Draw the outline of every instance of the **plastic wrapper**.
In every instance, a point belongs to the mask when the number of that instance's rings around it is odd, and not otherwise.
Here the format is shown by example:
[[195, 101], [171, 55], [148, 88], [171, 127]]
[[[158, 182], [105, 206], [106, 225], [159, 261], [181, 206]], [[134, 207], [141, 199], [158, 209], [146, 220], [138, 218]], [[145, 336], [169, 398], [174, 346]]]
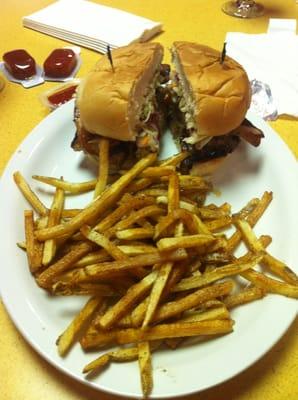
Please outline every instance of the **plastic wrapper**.
[[250, 108], [257, 114], [265, 120], [276, 120], [278, 117], [278, 111], [273, 98], [269, 85], [263, 82], [256, 80], [251, 80], [252, 97], [251, 104]]

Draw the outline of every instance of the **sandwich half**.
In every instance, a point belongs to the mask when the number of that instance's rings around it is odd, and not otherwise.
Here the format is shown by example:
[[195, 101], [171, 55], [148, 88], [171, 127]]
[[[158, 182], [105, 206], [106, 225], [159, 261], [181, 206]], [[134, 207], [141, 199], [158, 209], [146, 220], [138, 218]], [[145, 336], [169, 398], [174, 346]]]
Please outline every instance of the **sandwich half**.
[[77, 132], [72, 144], [74, 150], [82, 150], [94, 157], [98, 157], [98, 144], [100, 136], [110, 138], [110, 160], [111, 166], [117, 169], [135, 162], [136, 158], [141, 158], [149, 152], [159, 152], [159, 139], [165, 123], [164, 90], [161, 85], [168, 80], [169, 73], [168, 68], [161, 64], [163, 57], [163, 47], [157, 43], [135, 43], [130, 45], [113, 50], [112, 55], [113, 67], [107, 57], [102, 57], [91, 72], [82, 81], [77, 90], [75, 112], [75, 120]]
[[229, 57], [222, 58], [222, 54], [218, 51], [206, 46], [189, 42], [175, 42], [171, 50], [173, 63], [175, 71], [171, 75], [172, 80], [169, 89], [171, 99], [170, 122], [172, 131], [182, 150], [190, 152], [190, 156], [181, 165], [182, 172], [196, 174], [212, 174], [225, 158], [229, 154], [235, 150], [239, 143], [241, 137], [253, 145], [258, 146], [263, 135], [261, 131], [244, 118], [251, 102], [251, 93], [250, 84], [246, 73], [242, 66]]

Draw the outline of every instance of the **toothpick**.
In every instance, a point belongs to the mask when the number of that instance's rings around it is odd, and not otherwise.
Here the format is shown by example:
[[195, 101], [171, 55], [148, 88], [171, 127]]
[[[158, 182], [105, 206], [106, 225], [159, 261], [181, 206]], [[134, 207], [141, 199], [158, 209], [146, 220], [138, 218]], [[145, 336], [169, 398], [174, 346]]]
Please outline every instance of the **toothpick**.
[[110, 49], [110, 45], [107, 45], [107, 56], [111, 65], [112, 71], [115, 72], [113, 63], [112, 54]]
[[226, 56], [226, 47], [227, 43], [225, 41], [224, 43], [220, 59], [220, 64], [223, 64], [224, 61]]

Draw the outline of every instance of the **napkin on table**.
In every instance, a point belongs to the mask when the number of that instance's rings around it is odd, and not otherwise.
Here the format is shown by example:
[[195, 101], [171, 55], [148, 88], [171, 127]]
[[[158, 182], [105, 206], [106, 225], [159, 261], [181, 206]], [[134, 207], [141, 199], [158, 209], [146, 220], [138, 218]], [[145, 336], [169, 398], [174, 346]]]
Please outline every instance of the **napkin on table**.
[[113, 48], [123, 46], [135, 41], [146, 41], [161, 31], [162, 27], [161, 23], [152, 21], [148, 19], [117, 9], [101, 5], [85, 0], [59, 0], [49, 6], [23, 18], [23, 25], [27, 27], [44, 33], [100, 52], [105, 53], [108, 44]]
[[227, 48], [227, 54], [236, 60], [244, 67], [250, 80], [257, 80], [269, 85], [278, 115], [287, 114], [298, 118], [298, 37], [296, 34], [296, 20], [270, 19], [269, 28], [266, 34], [247, 34], [236, 32], [228, 32], [226, 36]]

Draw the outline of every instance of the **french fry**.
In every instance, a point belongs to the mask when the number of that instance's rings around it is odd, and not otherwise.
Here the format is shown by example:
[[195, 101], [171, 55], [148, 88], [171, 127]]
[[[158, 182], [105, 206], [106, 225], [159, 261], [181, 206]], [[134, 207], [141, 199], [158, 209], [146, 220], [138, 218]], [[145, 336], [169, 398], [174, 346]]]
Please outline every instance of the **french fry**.
[[208, 309], [208, 310], [187, 312], [177, 321], [182, 322], [195, 322], [211, 320], [222, 319], [229, 319], [230, 315], [225, 305], [220, 305], [220, 306]]
[[127, 218], [123, 219], [117, 223], [114, 227], [115, 231], [118, 231], [126, 229], [130, 227], [134, 224], [141, 220], [142, 218], [149, 217], [155, 215], [160, 215], [164, 214], [164, 209], [156, 205], [150, 205], [148, 206], [136, 211], [133, 211]]
[[128, 192], [133, 193], [140, 192], [138, 193], [141, 194], [140, 191], [144, 190], [145, 189], [152, 184], [153, 180], [150, 178], [140, 178], [136, 180], [128, 185], [127, 190]]
[[138, 360], [140, 373], [142, 390], [144, 397], [148, 397], [152, 390], [153, 386], [152, 368], [151, 361], [151, 353], [149, 344], [148, 340], [143, 342], [139, 342], [138, 345]]
[[155, 177], [166, 176], [170, 175], [175, 174], [175, 167], [171, 165], [167, 165], [167, 166], [148, 167], [142, 171], [143, 172], [139, 175], [143, 178], [146, 177], [151, 178]]
[[162, 166], [168, 166], [170, 165], [176, 167], [186, 158], [190, 155], [188, 152], [182, 152], [178, 153], [173, 156], [169, 157], [169, 158], [158, 162], [159, 165]]
[[[182, 200], [180, 200], [179, 203], [179, 208], [185, 209], [194, 213], [198, 213], [199, 215], [199, 210], [197, 206], [188, 201]], [[156, 201], [159, 204], [163, 204], [168, 205], [169, 199], [168, 201], [167, 192], [165, 191], [161, 191], [159, 188], [159, 195], [157, 191], [156, 196], [157, 196]], [[154, 195], [153, 188], [151, 192], [149, 192], [152, 196]]]
[[[19, 248], [25, 251], [26, 251], [26, 242], [18, 242], [16, 243]], [[34, 229], [34, 225], [33, 223], [33, 227]], [[34, 230], [35, 229], [31, 230], [34, 231]]]
[[217, 239], [212, 236], [208, 235], [199, 234], [197, 235], [191, 235], [179, 237], [164, 238], [159, 240], [157, 244], [158, 249], [163, 251], [167, 250], [171, 250], [179, 248], [186, 248], [195, 247], [206, 248], [210, 244], [214, 243]]
[[88, 265], [104, 262], [112, 260], [110, 256], [105, 249], [101, 249], [96, 251], [88, 253], [88, 254], [75, 263], [73, 267], [75, 268], [79, 268], [84, 267]]
[[[183, 175], [179, 175], [178, 177], [179, 181], [179, 185], [181, 189], [185, 191], [189, 190], [194, 191], [200, 191], [198, 190], [208, 191], [212, 189], [212, 185], [201, 177], [197, 176]], [[170, 179], [170, 175], [168, 176], [163, 176], [160, 178], [161, 182], [166, 182]]]
[[180, 222], [176, 224], [174, 234], [175, 237], [179, 237], [183, 236], [184, 232], [184, 226], [182, 222]]
[[[229, 319], [230, 317], [229, 311], [227, 309], [224, 305], [221, 304], [215, 307], [205, 310], [185, 312], [183, 317], [176, 322], [195, 322], [219, 319]], [[170, 339], [166, 339], [166, 343], [171, 349], [175, 349], [185, 338], [172, 338]]]
[[179, 208], [180, 193], [179, 186], [179, 180], [177, 174], [173, 174], [169, 176], [168, 195], [168, 213], [170, 213]]
[[118, 245], [118, 248], [123, 251], [126, 255], [130, 256], [134, 256], [142, 254], [151, 252], [155, 250], [156, 249], [153, 245], [145, 244], [136, 244], [132, 243], [131, 245]]
[[[280, 261], [276, 259], [267, 252], [264, 256], [262, 260], [262, 264], [266, 267], [272, 272], [285, 281], [289, 283], [294, 285], [298, 285], [298, 277], [287, 265]], [[251, 251], [258, 252], [265, 252], [265, 248], [257, 238], [248, 222], [243, 220], [237, 220], [236, 224], [240, 231], [242, 235], [243, 239]]]
[[156, 312], [153, 319], [154, 322], [159, 322], [166, 319], [171, 318], [185, 311], [195, 307], [209, 300], [214, 299], [221, 296], [228, 295], [231, 291], [233, 289], [234, 285], [232, 281], [225, 281], [225, 282], [206, 287], [206, 288], [196, 290], [196, 291], [175, 301], [168, 302], [160, 306]]
[[110, 186], [101, 196], [96, 199], [76, 216], [64, 224], [57, 225], [54, 227], [42, 229], [36, 232], [37, 239], [41, 241], [72, 234], [78, 229], [85, 224], [88, 224], [117, 201], [129, 183], [144, 169], [156, 160], [156, 154], [150, 153], [149, 155], [136, 163], [129, 171]]
[[232, 223], [232, 219], [230, 216], [226, 216], [219, 219], [217, 219], [210, 221], [206, 222], [205, 220], [205, 225], [209, 231], [213, 232], [218, 230], [221, 229], [229, 227]]
[[158, 272], [150, 294], [147, 308], [145, 316], [142, 327], [143, 329], [147, 327], [150, 323], [153, 318], [155, 312], [159, 303], [162, 293], [167, 281], [172, 269], [173, 263], [170, 262], [163, 264], [158, 268]]
[[85, 255], [89, 253], [92, 249], [92, 243], [84, 242], [77, 245], [68, 253], [41, 273], [38, 277], [36, 281], [41, 287], [46, 288], [50, 287], [54, 279], [64, 272], [72, 268], [75, 263]]
[[187, 259], [180, 262], [176, 262], [173, 266], [171, 273], [163, 291], [161, 300], [164, 301], [168, 296], [171, 292], [176, 283], [180, 281], [185, 274], [190, 270], [191, 265], [191, 261], [188, 260], [190, 259]]
[[210, 272], [205, 273], [199, 276], [195, 276], [183, 279], [172, 289], [176, 292], [188, 290], [201, 287], [209, 284], [223, 278], [233, 275], [240, 274], [248, 269], [252, 268], [258, 263], [262, 260], [263, 255], [259, 256], [250, 257], [252, 258], [246, 263], [235, 263], [226, 265], [222, 267], [217, 268]]
[[211, 264], [215, 265], [219, 265], [230, 264], [234, 261], [236, 261], [236, 257], [231, 254], [225, 251], [220, 251], [218, 252], [214, 251], [216, 252], [212, 252], [202, 255], [201, 259], [201, 263], [207, 264], [207, 266]]
[[107, 366], [111, 361], [110, 353], [106, 353], [91, 362], [85, 366], [82, 372], [84, 373], [88, 373], [92, 372], [92, 373], [96, 372], [98, 373], [99, 372]]
[[18, 171], [13, 174], [13, 176], [14, 180], [21, 192], [28, 202], [37, 213], [43, 216], [46, 216], [48, 212], [47, 208], [45, 206], [37, 196], [32, 190], [29, 185], [26, 181], [25, 179], [19, 171]]
[[202, 234], [211, 235], [211, 233], [210, 231], [207, 227], [199, 217], [198, 215], [194, 214], [193, 215], [193, 219], [196, 224], [196, 228], [197, 232], [201, 233]]
[[99, 246], [105, 249], [106, 251], [113, 259], [118, 260], [123, 260], [129, 258], [122, 251], [119, 247], [112, 242], [105, 236], [95, 231], [90, 229], [89, 227], [85, 225], [80, 230], [81, 232], [86, 238], [95, 243]]
[[102, 301], [102, 297], [94, 297], [89, 299], [83, 308], [76, 316], [70, 324], [63, 333], [59, 337], [56, 343], [58, 347], [58, 351], [60, 356], [64, 356], [70, 349], [72, 345], [86, 324], [91, 318], [97, 308], [101, 305]]
[[[171, 212], [166, 216], [160, 219], [160, 220], [155, 226], [155, 231], [154, 238], [155, 240], [160, 237], [162, 233], [174, 223], [178, 220], [180, 220], [186, 225], [187, 229], [190, 234], [196, 234], [201, 232], [201, 229], [198, 223], [198, 220], [194, 214], [185, 209], [178, 208]], [[208, 231], [209, 235], [211, 233]]]
[[[104, 354], [98, 358], [86, 365], [83, 370], [83, 373], [88, 373], [100, 370], [111, 362], [123, 362], [132, 361], [138, 359], [139, 351], [138, 346], [132, 347], [126, 347], [115, 350]], [[150, 341], [150, 352], [158, 348], [160, 344], [160, 341]]]
[[95, 230], [101, 233], [105, 232], [119, 221], [125, 215], [129, 214], [132, 210], [145, 207], [146, 206], [151, 205], [155, 203], [155, 199], [152, 197], [137, 197], [130, 199], [130, 201], [122, 204], [111, 213], [109, 214], [94, 227], [94, 231]]
[[[143, 177], [134, 182], [128, 186], [128, 191], [131, 192], [137, 192], [144, 189], [149, 186], [150, 186], [153, 181], [152, 176], [150, 177]], [[159, 162], [159, 166], [162, 167], [166, 167], [171, 166], [175, 167], [182, 161], [187, 157], [187, 152], [182, 152], [184, 153], [179, 153], [176, 155], [166, 160]], [[160, 174], [155, 174], [156, 176], [154, 177], [159, 177]], [[148, 176], [148, 171], [147, 174]]]
[[226, 297], [223, 301], [227, 308], [229, 309], [237, 306], [240, 305], [248, 303], [252, 301], [261, 299], [266, 295], [266, 291], [262, 288], [254, 286], [246, 289], [241, 290], [239, 293], [232, 294]]
[[120, 330], [100, 331], [96, 334], [83, 337], [80, 342], [83, 349], [88, 350], [94, 349], [114, 344], [124, 344], [137, 343], [141, 341], [145, 341], [158, 340], [167, 338], [186, 337], [204, 335], [215, 335], [229, 333], [233, 330], [233, 321], [229, 319], [225, 320], [217, 320], [193, 322], [161, 324], [151, 327], [146, 330], [134, 329], [131, 328]]
[[270, 293], [279, 294], [288, 297], [294, 298], [298, 298], [298, 285], [293, 285], [273, 279], [261, 273], [254, 270], [249, 270], [242, 273], [241, 274], [243, 277], [258, 287], [259, 287]]
[[[257, 222], [263, 214], [271, 202], [273, 197], [273, 196], [272, 192], [264, 192], [260, 200], [252, 211], [248, 214], [246, 219], [248, 223], [249, 223], [251, 227], [254, 227]], [[231, 252], [237, 247], [241, 240], [241, 234], [238, 230], [229, 238], [228, 243], [228, 251]]]
[[[60, 223], [62, 211], [64, 206], [64, 190], [59, 188], [56, 189], [51, 209], [49, 211], [47, 227], [52, 227]], [[45, 266], [49, 265], [53, 259], [56, 253], [56, 240], [50, 239], [44, 242], [43, 254], [42, 263]]]
[[97, 325], [104, 329], [109, 329], [114, 325], [117, 320], [121, 319], [124, 315], [128, 313], [136, 302], [149, 291], [157, 276], [157, 272], [153, 271], [139, 282], [132, 286], [123, 297], [102, 316], [100, 318]]
[[37, 271], [42, 267], [42, 259], [43, 245], [36, 241], [34, 234], [34, 226], [33, 211], [27, 209], [24, 213], [25, 237], [26, 241], [25, 246], [26, 244], [26, 251], [27, 255], [28, 263], [30, 270], [33, 275]]
[[78, 214], [83, 210], [81, 209], [64, 209], [63, 208], [61, 217], [65, 219], [69, 218], [72, 218]]
[[83, 373], [88, 373], [96, 371], [97, 372], [101, 370], [106, 366], [112, 361], [121, 362], [132, 361], [137, 359], [138, 358], [138, 354], [139, 352], [137, 347], [132, 347], [130, 348], [126, 348], [120, 349], [110, 352], [104, 354], [98, 358], [94, 360], [85, 366], [83, 370]]
[[298, 285], [298, 278], [296, 273], [289, 267], [284, 263], [281, 261], [277, 259], [267, 252], [264, 256], [261, 264], [266, 267], [271, 271], [275, 273], [276, 275], [280, 277], [286, 282], [293, 285]]
[[90, 281], [90, 279], [94, 280], [98, 280], [105, 279], [112, 277], [120, 273], [123, 273], [128, 271], [132, 271], [141, 267], [153, 265], [159, 263], [163, 263], [169, 261], [177, 261], [182, 260], [187, 258], [187, 254], [184, 249], [179, 249], [169, 252], [162, 252], [156, 251], [145, 254], [139, 255], [134, 257], [130, 257], [126, 260], [106, 262], [87, 266], [83, 268], [76, 269], [75, 271], [74, 282], [76, 283]]
[[95, 187], [94, 194], [94, 198], [98, 197], [104, 190], [106, 187], [108, 179], [109, 167], [109, 139], [108, 139], [104, 137], [100, 137], [99, 144], [99, 164], [98, 179]]
[[77, 295], [89, 295], [93, 296], [95, 295], [99, 295], [103, 297], [114, 297], [119, 295], [119, 291], [113, 288], [111, 285], [98, 283], [83, 283], [79, 285], [74, 285], [70, 282], [57, 281], [52, 287], [52, 293], [56, 295], [66, 296]]
[[142, 302], [137, 305], [130, 315], [131, 325], [132, 326], [136, 328], [141, 326], [144, 319], [145, 315], [149, 302], [149, 296], [147, 296]]
[[[167, 204], [168, 203], [167, 194], [168, 196], [168, 191], [166, 188], [154, 187], [153, 188], [149, 188], [145, 190], [141, 190], [136, 193], [140, 196], [143, 196], [162, 197], [162, 199], [166, 199], [163, 204]], [[162, 203], [161, 201], [160, 203]]]
[[153, 228], [153, 226], [151, 222], [150, 222], [145, 218], [141, 218], [136, 221], [136, 225], [137, 225], [144, 228]]
[[239, 212], [233, 214], [233, 219], [243, 219], [247, 218], [248, 215], [252, 213], [256, 206], [260, 203], [260, 199], [256, 198], [252, 198]]
[[219, 208], [211, 208], [207, 206], [205, 207], [200, 207], [198, 208], [199, 212], [199, 215], [202, 220], [210, 220], [219, 219], [227, 217], [230, 217], [230, 210], [226, 210], [226, 209], [222, 207], [223, 208], [217, 207]]
[[88, 181], [79, 183], [75, 183], [62, 180], [64, 179], [59, 179], [51, 177], [37, 175], [33, 175], [32, 178], [38, 181], [63, 190], [70, 193], [74, 194], [78, 194], [83, 193], [94, 190], [97, 180], [95, 179]]
[[152, 228], [132, 228], [130, 229], [126, 229], [119, 231], [116, 232], [116, 237], [121, 240], [134, 240], [152, 238], [154, 235], [154, 229]]

